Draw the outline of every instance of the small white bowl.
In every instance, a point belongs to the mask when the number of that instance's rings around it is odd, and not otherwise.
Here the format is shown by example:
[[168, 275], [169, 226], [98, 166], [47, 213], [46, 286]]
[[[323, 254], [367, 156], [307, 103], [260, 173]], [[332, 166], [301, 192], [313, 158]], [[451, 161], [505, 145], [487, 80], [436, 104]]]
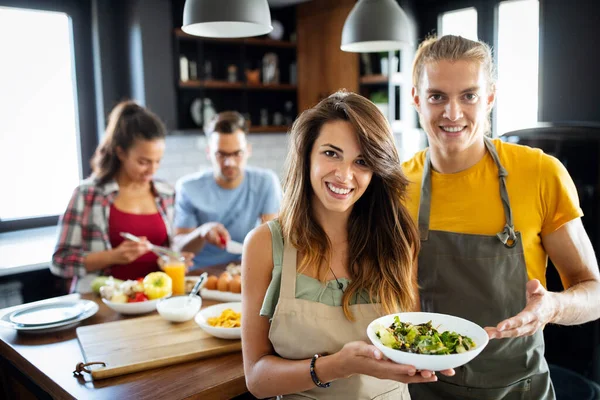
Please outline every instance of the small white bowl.
[[[458, 367], [467, 363], [477, 356], [487, 345], [489, 338], [485, 330], [473, 322], [454, 316], [444, 314], [421, 312], [409, 312], [387, 315], [379, 318], [370, 323], [367, 329], [367, 334], [372, 343], [388, 358], [397, 363], [411, 365], [420, 370], [438, 371]], [[411, 353], [390, 348], [382, 344], [375, 332], [381, 326], [388, 327], [393, 323], [395, 316], [398, 316], [401, 322], [409, 322], [413, 324], [422, 324], [432, 320], [432, 326], [436, 328], [440, 333], [446, 331], [453, 331], [464, 336], [470, 337], [475, 343], [476, 347], [463, 353], [443, 355], [430, 355]]]
[[159, 300], [156, 307], [159, 314], [165, 319], [174, 322], [184, 322], [192, 319], [197, 314], [201, 307], [202, 303], [202, 299], [197, 295], [190, 298], [189, 295], [184, 295], [167, 298], [164, 298]]
[[157, 299], [138, 302], [124, 303], [118, 303], [110, 302], [109, 300], [102, 298], [103, 303], [113, 310], [122, 314], [131, 315], [142, 314], [151, 312], [155, 310], [159, 300], [172, 296], [170, 294], [160, 299]]
[[206, 319], [213, 317], [219, 317], [224, 310], [229, 308], [236, 312], [241, 312], [241, 302], [232, 302], [228, 303], [222, 303], [211, 306], [201, 310], [195, 317], [195, 322], [204, 330], [208, 333], [216, 337], [226, 339], [241, 339], [241, 327], [233, 328], [214, 327], [208, 324]]

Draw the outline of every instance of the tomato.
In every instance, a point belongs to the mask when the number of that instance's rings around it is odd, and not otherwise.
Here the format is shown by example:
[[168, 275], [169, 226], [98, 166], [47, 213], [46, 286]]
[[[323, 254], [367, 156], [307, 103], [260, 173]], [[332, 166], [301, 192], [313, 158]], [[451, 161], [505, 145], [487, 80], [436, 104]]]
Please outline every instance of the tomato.
[[142, 292], [136, 292], [133, 298], [129, 298], [128, 302], [140, 302], [147, 301], [148, 299], [148, 297]]

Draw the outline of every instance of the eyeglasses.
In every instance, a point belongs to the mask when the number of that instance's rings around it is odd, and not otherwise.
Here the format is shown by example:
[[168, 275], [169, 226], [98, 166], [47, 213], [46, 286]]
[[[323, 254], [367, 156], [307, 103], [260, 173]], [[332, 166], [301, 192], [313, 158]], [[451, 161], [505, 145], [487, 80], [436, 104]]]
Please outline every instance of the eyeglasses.
[[231, 158], [235, 160], [240, 160], [244, 154], [244, 150], [240, 150], [233, 152], [229, 153], [220, 151], [215, 151], [215, 156], [217, 160], [222, 161], [226, 160], [227, 158]]

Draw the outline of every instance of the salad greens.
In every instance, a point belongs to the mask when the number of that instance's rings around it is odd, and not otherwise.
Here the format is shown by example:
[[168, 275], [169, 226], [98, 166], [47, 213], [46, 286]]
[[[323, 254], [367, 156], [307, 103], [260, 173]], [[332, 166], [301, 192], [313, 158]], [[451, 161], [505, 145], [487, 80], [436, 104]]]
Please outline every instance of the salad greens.
[[394, 321], [388, 328], [384, 327], [379, 328], [376, 332], [377, 336], [386, 347], [411, 353], [434, 355], [442, 355], [462, 353], [472, 349], [476, 346], [473, 340], [467, 336], [463, 336], [455, 332], [446, 331], [441, 333], [432, 327], [431, 321], [423, 324], [414, 325], [410, 323], [405, 323], [400, 321], [398, 316], [394, 316]]

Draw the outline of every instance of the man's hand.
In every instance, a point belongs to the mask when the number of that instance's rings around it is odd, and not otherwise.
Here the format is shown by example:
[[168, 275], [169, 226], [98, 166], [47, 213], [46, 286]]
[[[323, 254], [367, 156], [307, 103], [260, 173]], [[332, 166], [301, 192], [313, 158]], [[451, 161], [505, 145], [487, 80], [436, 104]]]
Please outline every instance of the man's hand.
[[226, 228], [220, 223], [216, 222], [209, 222], [200, 226], [201, 235], [205, 240], [205, 241], [222, 249], [226, 248], [226, 244], [230, 239], [230, 235]]
[[215, 222], [207, 222], [196, 228], [176, 228], [172, 248], [177, 251], [186, 252], [190, 252], [195, 254], [199, 253], [207, 242], [220, 248], [225, 249], [227, 241], [230, 241], [230, 235], [226, 228], [221, 223]]
[[486, 327], [485, 329], [491, 339], [512, 337], [529, 336], [544, 328], [546, 324], [552, 322], [558, 312], [559, 306], [558, 300], [555, 293], [547, 291], [536, 278], [527, 282], [526, 289], [526, 295], [527, 303], [525, 308], [517, 315], [501, 322], [495, 327]]

